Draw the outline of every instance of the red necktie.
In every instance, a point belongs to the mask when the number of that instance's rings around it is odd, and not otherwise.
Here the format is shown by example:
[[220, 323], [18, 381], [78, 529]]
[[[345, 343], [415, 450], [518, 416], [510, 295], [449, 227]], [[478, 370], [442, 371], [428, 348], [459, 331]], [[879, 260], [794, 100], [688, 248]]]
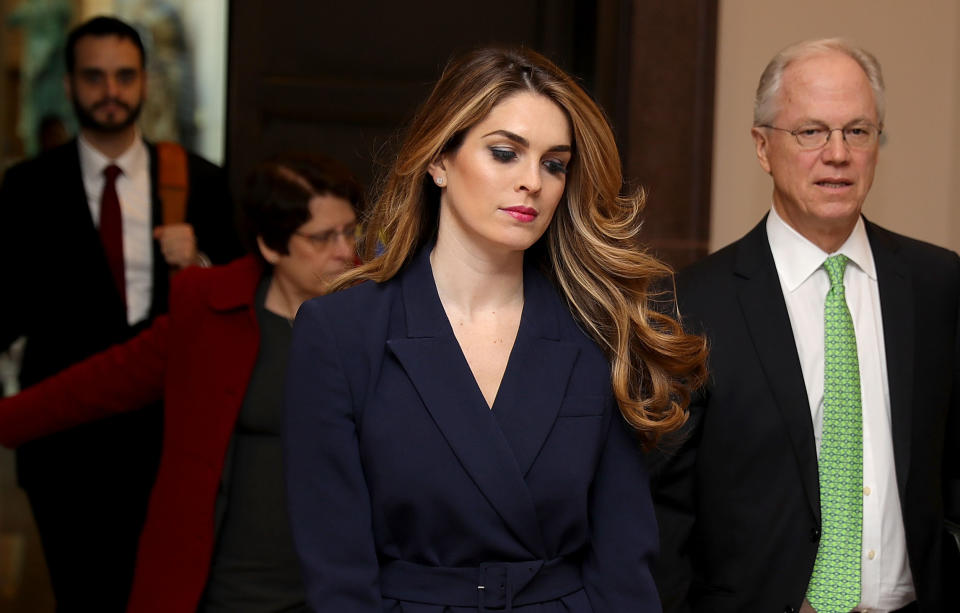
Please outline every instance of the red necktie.
[[101, 198], [100, 219], [99, 232], [108, 264], [116, 286], [125, 308], [126, 308], [126, 294], [124, 264], [122, 223], [120, 204], [116, 188], [116, 178], [122, 171], [118, 166], [111, 164], [104, 169], [105, 182]]

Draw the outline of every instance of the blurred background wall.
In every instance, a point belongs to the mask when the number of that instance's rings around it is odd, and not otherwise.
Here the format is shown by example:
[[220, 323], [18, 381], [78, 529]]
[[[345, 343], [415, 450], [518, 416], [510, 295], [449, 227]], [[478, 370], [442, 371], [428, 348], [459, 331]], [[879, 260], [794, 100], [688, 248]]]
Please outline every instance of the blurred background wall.
[[144, 135], [151, 140], [175, 140], [220, 164], [224, 159], [225, 125], [227, 0], [0, 0], [0, 28], [3, 32], [3, 73], [0, 78], [3, 107], [0, 111], [0, 158], [5, 164], [38, 152], [37, 132], [40, 119], [53, 114], [63, 122], [69, 136], [76, 130], [71, 107], [63, 93], [63, 38], [70, 27], [97, 14], [115, 14], [138, 28], [147, 51], [149, 83], [148, 94], [140, 122]]

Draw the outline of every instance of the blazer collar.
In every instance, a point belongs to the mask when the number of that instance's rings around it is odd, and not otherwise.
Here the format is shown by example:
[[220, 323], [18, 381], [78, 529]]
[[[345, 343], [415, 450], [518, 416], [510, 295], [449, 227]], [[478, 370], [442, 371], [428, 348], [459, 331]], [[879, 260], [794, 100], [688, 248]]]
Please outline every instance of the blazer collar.
[[524, 478], [551, 430], [563, 400], [566, 385], [579, 351], [576, 345], [560, 341], [560, 318], [565, 308], [548, 282], [530, 266], [524, 268], [524, 307], [519, 330], [493, 409], [487, 407], [448, 321], [433, 280], [428, 247], [421, 251], [402, 274], [401, 283], [407, 330], [387, 340], [388, 346], [402, 365], [434, 420], [467, 472], [516, 536], [532, 553], [543, 556], [546, 552], [533, 500]]
[[738, 243], [735, 262], [735, 272], [738, 296], [743, 316], [768, 384], [786, 426], [800, 470], [803, 489], [813, 516], [819, 518], [819, 479], [814, 435], [808, 399], [788, 313], [766, 232], [766, 219], [764, 219]]
[[901, 500], [905, 500], [905, 495], [911, 454], [912, 404], [912, 394], [914, 387], [914, 353], [915, 349], [914, 310], [914, 291], [910, 267], [901, 256], [899, 243], [894, 235], [865, 220], [868, 236], [876, 264], [887, 369], [887, 382], [890, 400], [891, 423], [898, 488]]
[[[99, 241], [98, 229], [94, 226], [87, 198], [80, 161], [79, 144], [75, 137], [68, 142], [45, 154], [52, 162], [51, 167], [56, 168], [59, 175], [57, 189], [62, 190], [67, 194], [61, 201], [66, 204], [63, 211], [73, 213], [77, 216], [77, 222], [82, 217], [84, 230], [90, 237], [95, 237]], [[54, 203], [44, 203], [48, 206]]]

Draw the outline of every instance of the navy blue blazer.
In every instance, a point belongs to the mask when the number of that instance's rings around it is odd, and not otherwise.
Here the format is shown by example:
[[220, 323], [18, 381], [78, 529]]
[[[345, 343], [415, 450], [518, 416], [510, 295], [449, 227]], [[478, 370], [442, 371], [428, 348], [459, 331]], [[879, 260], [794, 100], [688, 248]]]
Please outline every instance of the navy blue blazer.
[[525, 302], [518, 333], [493, 409], [488, 408], [444, 313], [425, 248], [397, 277], [383, 284], [368, 283], [305, 303], [297, 317], [288, 374], [285, 430], [286, 474], [292, 526], [311, 606], [319, 613], [484, 611], [487, 607], [528, 612], [641, 613], [661, 611], [649, 567], [657, 547], [657, 532], [643, 457], [612, 396], [608, 361], [595, 343], [580, 330], [550, 282], [528, 265], [524, 279]]

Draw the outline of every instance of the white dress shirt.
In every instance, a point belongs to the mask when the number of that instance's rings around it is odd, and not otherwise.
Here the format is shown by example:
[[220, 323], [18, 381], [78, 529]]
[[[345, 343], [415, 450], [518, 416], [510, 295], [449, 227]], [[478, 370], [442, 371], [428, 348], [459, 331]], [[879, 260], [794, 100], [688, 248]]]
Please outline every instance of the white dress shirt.
[[153, 251], [150, 164], [150, 153], [139, 133], [131, 146], [115, 160], [109, 159], [93, 147], [82, 135], [78, 137], [80, 166], [90, 212], [95, 226], [99, 228], [101, 198], [105, 183], [104, 169], [111, 164], [116, 164], [123, 172], [116, 178], [116, 187], [121, 209], [125, 281], [126, 285], [127, 320], [131, 326], [148, 317], [152, 298], [152, 283]]
[[[845, 295], [855, 328], [860, 375], [863, 428], [863, 507], [860, 610], [880, 613], [901, 608], [915, 600], [915, 590], [908, 561], [902, 515], [898, 492], [892, 439], [886, 359], [876, 268], [862, 217], [838, 252], [849, 259], [844, 276]], [[818, 456], [822, 434], [824, 373], [824, 307], [831, 281], [821, 264], [830, 256], [789, 226], [772, 207], [766, 223], [768, 238], [788, 311], [809, 401]]]

